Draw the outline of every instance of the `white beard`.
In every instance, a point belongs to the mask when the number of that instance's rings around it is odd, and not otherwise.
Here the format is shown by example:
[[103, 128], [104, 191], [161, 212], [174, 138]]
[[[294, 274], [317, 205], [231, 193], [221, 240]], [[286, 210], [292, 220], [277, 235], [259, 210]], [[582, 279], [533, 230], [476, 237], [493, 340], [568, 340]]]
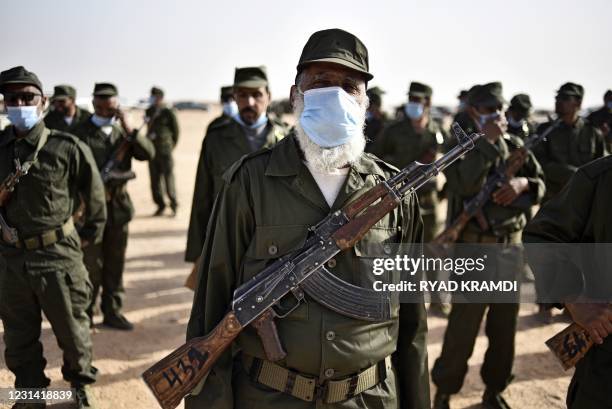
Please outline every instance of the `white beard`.
[[358, 137], [352, 138], [349, 142], [335, 147], [329, 148], [321, 147], [310, 139], [302, 127], [299, 119], [304, 109], [304, 102], [303, 95], [298, 93], [294, 101], [294, 107], [293, 111], [296, 118], [295, 131], [298, 142], [307, 162], [316, 170], [323, 173], [333, 173], [334, 170], [350, 165], [357, 161], [364, 151], [366, 140], [363, 131], [368, 103], [367, 99], [360, 103], [362, 110], [359, 120], [362, 131]]

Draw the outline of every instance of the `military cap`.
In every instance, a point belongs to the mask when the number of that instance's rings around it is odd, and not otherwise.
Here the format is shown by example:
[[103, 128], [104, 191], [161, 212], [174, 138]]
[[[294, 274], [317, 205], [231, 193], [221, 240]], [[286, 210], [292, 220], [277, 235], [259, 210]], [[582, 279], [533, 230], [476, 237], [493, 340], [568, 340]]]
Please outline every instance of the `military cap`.
[[19, 84], [32, 85], [38, 88], [42, 94], [43, 90], [42, 84], [36, 74], [27, 70], [22, 66], [17, 66], [10, 69], [0, 72], [0, 92], [3, 91], [5, 86], [9, 84]]
[[510, 100], [510, 104], [511, 108], [517, 111], [521, 112], [525, 112], [529, 111], [532, 107], [532, 103], [531, 103], [529, 95], [525, 94], [517, 94]]
[[338, 28], [318, 31], [311, 35], [304, 47], [297, 66], [298, 73], [302, 71], [305, 66], [311, 63], [322, 62], [326, 62], [338, 64], [364, 74], [368, 81], [372, 79], [373, 75], [369, 72], [368, 51], [364, 44], [354, 35]]
[[432, 95], [432, 88], [429, 86], [425, 84], [414, 81], [410, 83], [408, 94], [409, 96], [420, 97], [430, 98]]
[[263, 87], [268, 85], [267, 75], [265, 66], [256, 66], [252, 67], [235, 68], [234, 84], [233, 87], [236, 88], [238, 87], [255, 88]]
[[54, 87], [54, 92], [51, 98], [52, 100], [65, 99], [70, 98], [75, 99], [76, 97], [76, 92], [75, 88], [69, 85], [63, 84], [62, 85], [58, 85]]
[[457, 97], [458, 99], [462, 99], [467, 97], [468, 95], [468, 91], [466, 90], [461, 90]]
[[479, 91], [481, 86], [480, 84], [473, 85], [467, 92], [466, 96], [466, 100], [469, 105], [474, 105], [474, 99], [476, 95]]
[[160, 88], [153, 86], [150, 91], [150, 94], [154, 96], [158, 96], [163, 97], [164, 95], [164, 91]]
[[366, 94], [370, 100], [370, 104], [379, 105], [382, 103], [382, 97], [386, 92], [380, 88], [376, 86], [377, 87], [368, 88], [366, 92]]
[[493, 107], [497, 106], [502, 105], [506, 102], [502, 95], [502, 84], [499, 82], [491, 82], [480, 86], [475, 90], [472, 98], [470, 98], [470, 104], [477, 106], [484, 106]]
[[557, 92], [557, 96], [570, 96], [582, 99], [584, 95], [584, 89], [581, 85], [571, 82], [567, 82], [561, 86]]
[[233, 93], [234, 89], [233, 86], [225, 86], [221, 87], [221, 99], [222, 101], [226, 101], [228, 99], [233, 97]]
[[94, 87], [94, 91], [93, 94], [94, 96], [107, 97], [116, 96], [118, 95], [118, 91], [116, 86], [110, 83], [96, 83]]
[[604, 100], [612, 99], [612, 90], [607, 90], [604, 95]]

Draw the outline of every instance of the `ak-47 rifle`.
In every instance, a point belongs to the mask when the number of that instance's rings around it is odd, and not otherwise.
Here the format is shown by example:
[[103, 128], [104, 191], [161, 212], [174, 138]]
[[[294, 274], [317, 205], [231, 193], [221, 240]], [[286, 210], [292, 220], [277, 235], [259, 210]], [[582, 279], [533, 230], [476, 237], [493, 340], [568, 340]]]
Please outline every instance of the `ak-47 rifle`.
[[[211, 333], [205, 336], [193, 338], [144, 372], [143, 378], [163, 409], [174, 409], [184, 397], [192, 391], [211, 369], [219, 357], [247, 325], [253, 325], [261, 338], [265, 353], [269, 360], [278, 361], [286, 356], [277, 334], [274, 318], [285, 316], [294, 309], [279, 314], [280, 300], [291, 293], [297, 301], [293, 308], [297, 308], [304, 297], [304, 291], [309, 292], [314, 286], [318, 288], [337, 284], [324, 267], [325, 263], [339, 253], [354, 246], [370, 229], [379, 220], [398, 206], [403, 198], [415, 191], [440, 172], [474, 147], [474, 142], [481, 134], [466, 135], [456, 122], [452, 127], [459, 140], [458, 145], [436, 161], [429, 164], [413, 163], [388, 180], [378, 184], [341, 209], [328, 216], [310, 230], [310, 236], [302, 248], [277, 260], [254, 277], [235, 290], [231, 309]], [[326, 305], [350, 316], [359, 314], [355, 306], [339, 305], [323, 300]], [[327, 281], [310, 281], [318, 275], [323, 275]]]
[[448, 245], [457, 241], [462, 231], [470, 220], [475, 216], [483, 232], [488, 230], [489, 226], [482, 212], [483, 207], [488, 203], [494, 193], [500, 186], [514, 177], [522, 167], [527, 159], [529, 151], [536, 145], [545, 140], [548, 135], [558, 126], [560, 120], [557, 120], [540, 135], [536, 134], [529, 138], [524, 145], [514, 150], [507, 159], [496, 168], [493, 174], [488, 177], [478, 194], [464, 204], [464, 209], [460, 215], [441, 233], [431, 242], [440, 245]]
[[[0, 186], [0, 210], [7, 203], [21, 177], [25, 176], [28, 172], [32, 162], [27, 162], [22, 166], [20, 163], [19, 159], [15, 159], [15, 171], [6, 177]], [[5, 243], [14, 244], [18, 242], [18, 234], [16, 229], [9, 226], [0, 211], [0, 229], [2, 234], [2, 238]]]

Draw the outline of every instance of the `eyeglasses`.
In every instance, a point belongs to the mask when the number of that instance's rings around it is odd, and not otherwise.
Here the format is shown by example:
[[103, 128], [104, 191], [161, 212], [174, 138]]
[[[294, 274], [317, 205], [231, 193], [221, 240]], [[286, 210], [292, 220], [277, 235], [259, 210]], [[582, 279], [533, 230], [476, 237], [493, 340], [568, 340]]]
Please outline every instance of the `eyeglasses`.
[[21, 101], [28, 105], [35, 105], [35, 101], [38, 97], [42, 97], [42, 94], [29, 92], [4, 92], [4, 100], [7, 105], [17, 105], [19, 101]]

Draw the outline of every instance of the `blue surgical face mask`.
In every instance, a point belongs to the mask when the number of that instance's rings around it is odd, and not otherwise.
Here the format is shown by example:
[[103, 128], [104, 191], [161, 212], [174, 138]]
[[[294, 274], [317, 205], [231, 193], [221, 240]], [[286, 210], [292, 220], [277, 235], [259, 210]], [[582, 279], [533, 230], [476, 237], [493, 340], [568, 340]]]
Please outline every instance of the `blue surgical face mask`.
[[41, 116], [38, 111], [38, 106], [19, 106], [15, 107], [11, 106], [6, 106], [7, 114], [8, 118], [13, 125], [18, 129], [22, 131], [27, 131], [31, 129], [41, 120]]
[[114, 122], [114, 117], [108, 118], [102, 117], [95, 114], [93, 114], [91, 118], [92, 123], [98, 127], [107, 126], [112, 125]]
[[156, 101], [156, 97], [152, 95], [150, 96], [148, 101], [149, 105], [155, 105]]
[[612, 101], [608, 101], [607, 103], [607, 107], [608, 109], [612, 109]]
[[411, 119], [418, 119], [422, 117], [424, 112], [424, 106], [422, 103], [414, 102], [408, 102], [404, 107], [405, 114]]
[[304, 91], [304, 109], [300, 117], [300, 123], [305, 132], [311, 140], [321, 147], [328, 148], [339, 146], [347, 143], [353, 138], [363, 136], [363, 110], [354, 98], [339, 87], [318, 88]]
[[244, 122], [240, 116], [239, 112], [236, 113], [236, 114], [231, 117], [243, 126], [243, 127], [251, 129], [255, 129], [260, 127], [266, 125], [268, 121], [267, 115], [265, 112], [261, 114], [253, 124], [248, 124]]
[[479, 114], [479, 122], [480, 126], [484, 126], [485, 124], [491, 120], [495, 120], [499, 118], [500, 116], [499, 112], [493, 112], [495, 113], [485, 114]]
[[233, 117], [234, 116], [238, 114], [238, 107], [236, 102], [232, 100], [232, 101], [227, 102], [223, 103], [223, 113], [227, 116]]
[[514, 128], [521, 128], [525, 122], [524, 118], [520, 120], [516, 120], [510, 115], [507, 116], [508, 125]]

